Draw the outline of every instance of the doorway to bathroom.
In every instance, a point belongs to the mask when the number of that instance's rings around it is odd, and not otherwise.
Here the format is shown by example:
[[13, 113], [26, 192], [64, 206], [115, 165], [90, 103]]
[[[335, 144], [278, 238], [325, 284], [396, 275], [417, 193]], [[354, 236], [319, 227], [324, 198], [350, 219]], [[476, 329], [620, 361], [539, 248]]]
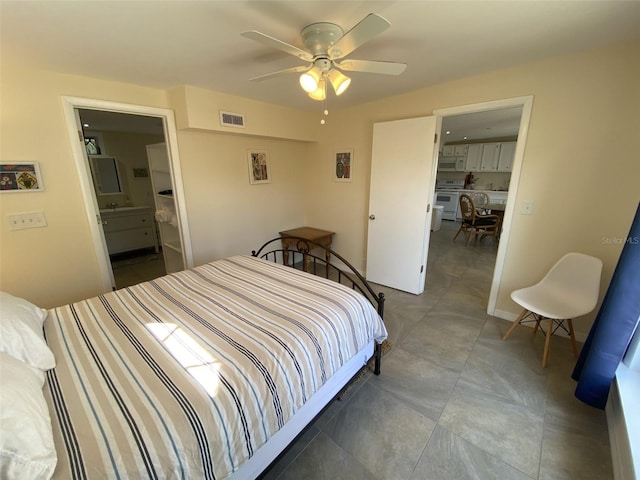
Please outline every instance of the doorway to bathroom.
[[163, 145], [165, 149], [166, 174], [172, 194], [175, 211], [173, 218], [176, 234], [171, 240], [171, 247], [179, 251], [180, 268], [176, 268], [175, 255], [172, 255], [172, 271], [192, 267], [192, 261], [181, 176], [177, 147], [177, 138], [172, 112], [168, 110], [69, 97], [64, 97], [64, 104], [70, 137], [100, 269], [102, 273], [105, 291], [124, 287], [160, 276], [168, 272], [164, 260], [164, 244], [158, 234], [153, 173], [148, 155], [148, 146]]
[[78, 109], [96, 200], [98, 205], [110, 263], [116, 290], [166, 274], [163, 251], [160, 247], [158, 227], [154, 217], [155, 207], [149, 164], [145, 145], [164, 143], [164, 132], [161, 118], [89, 109]]

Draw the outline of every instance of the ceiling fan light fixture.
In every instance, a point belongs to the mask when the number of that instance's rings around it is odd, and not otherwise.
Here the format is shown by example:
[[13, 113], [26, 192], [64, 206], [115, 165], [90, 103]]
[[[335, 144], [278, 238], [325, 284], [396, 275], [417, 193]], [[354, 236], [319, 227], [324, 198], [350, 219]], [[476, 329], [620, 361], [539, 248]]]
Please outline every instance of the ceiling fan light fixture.
[[318, 83], [317, 89], [315, 91], [311, 92], [308, 93], [309, 97], [315, 100], [321, 101], [326, 99], [326, 82], [324, 78], [321, 78]]
[[343, 74], [338, 70], [334, 68], [328, 75], [329, 80], [331, 83], [336, 95], [337, 96], [341, 95], [349, 86], [351, 82], [350, 78]]
[[322, 75], [321, 71], [315, 66], [309, 70], [301, 75], [299, 80], [301, 85], [302, 89], [308, 93], [315, 92], [318, 88], [319, 83], [321, 79]]

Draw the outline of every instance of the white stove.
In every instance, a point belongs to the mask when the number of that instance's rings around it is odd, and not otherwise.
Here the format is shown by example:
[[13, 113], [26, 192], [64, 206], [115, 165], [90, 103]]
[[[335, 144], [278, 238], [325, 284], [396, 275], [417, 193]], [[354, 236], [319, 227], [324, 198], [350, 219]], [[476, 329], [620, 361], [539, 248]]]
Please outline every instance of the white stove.
[[464, 180], [460, 179], [461, 180], [437, 180], [436, 185], [436, 191], [445, 190], [462, 190], [464, 187]]
[[435, 201], [434, 199], [435, 205], [444, 206], [442, 218], [446, 220], [454, 220], [455, 222], [458, 208], [458, 200], [460, 191], [464, 188], [464, 180], [437, 180], [436, 184]]

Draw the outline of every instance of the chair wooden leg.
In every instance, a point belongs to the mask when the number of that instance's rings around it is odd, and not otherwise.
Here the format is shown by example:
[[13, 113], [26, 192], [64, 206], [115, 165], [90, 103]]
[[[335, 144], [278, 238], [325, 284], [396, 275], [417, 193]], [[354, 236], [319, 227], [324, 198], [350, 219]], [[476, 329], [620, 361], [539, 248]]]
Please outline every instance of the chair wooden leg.
[[470, 231], [469, 230], [469, 234], [467, 242], [467, 246], [469, 246], [471, 242], [472, 238], [477, 244], [477, 232], [474, 230]]
[[534, 325], [533, 332], [533, 336], [537, 335], [537, 332], [540, 326], [540, 322], [541, 318], [542, 317], [536, 316], [535, 321], [536, 319], [535, 327]]
[[528, 312], [528, 310], [524, 309], [520, 314], [514, 321], [512, 325], [502, 337], [503, 341], [507, 339], [509, 335], [513, 332], [520, 323], [520, 322]]
[[553, 324], [554, 320], [553, 319], [549, 319], [549, 324], [548, 329], [546, 333], [545, 345], [543, 354], [542, 363], [542, 367], [546, 369], [549, 354], [549, 350], [551, 337], [552, 336]]
[[575, 359], [576, 358], [578, 357], [577, 345], [576, 341], [573, 327], [572, 323], [572, 319], [567, 319], [567, 322], [570, 335], [571, 343]]
[[460, 232], [463, 230], [462, 226], [461, 226], [454, 237], [452, 241], [455, 242], [456, 239]]

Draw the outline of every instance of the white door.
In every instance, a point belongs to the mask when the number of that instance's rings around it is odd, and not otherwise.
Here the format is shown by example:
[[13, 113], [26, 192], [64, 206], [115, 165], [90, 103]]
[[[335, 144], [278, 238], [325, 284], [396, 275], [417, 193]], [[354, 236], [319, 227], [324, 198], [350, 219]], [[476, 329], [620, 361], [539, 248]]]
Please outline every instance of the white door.
[[431, 206], [433, 199], [435, 176], [435, 137], [437, 118], [433, 116], [378, 123], [374, 124], [369, 208], [369, 220], [366, 277], [370, 281], [414, 294], [421, 294], [424, 290], [428, 244], [430, 232]]
[[103, 282], [106, 291], [116, 289], [115, 280], [110, 260], [109, 253], [103, 226], [103, 221], [100, 214], [95, 184], [93, 180], [89, 159], [84, 141], [82, 123], [80, 116], [80, 110], [77, 108], [72, 108], [73, 116], [78, 137], [80, 147], [82, 167], [81, 172], [81, 187], [85, 190], [86, 206], [90, 220], [90, 227], [94, 233], [97, 259], [101, 269], [104, 273]]

